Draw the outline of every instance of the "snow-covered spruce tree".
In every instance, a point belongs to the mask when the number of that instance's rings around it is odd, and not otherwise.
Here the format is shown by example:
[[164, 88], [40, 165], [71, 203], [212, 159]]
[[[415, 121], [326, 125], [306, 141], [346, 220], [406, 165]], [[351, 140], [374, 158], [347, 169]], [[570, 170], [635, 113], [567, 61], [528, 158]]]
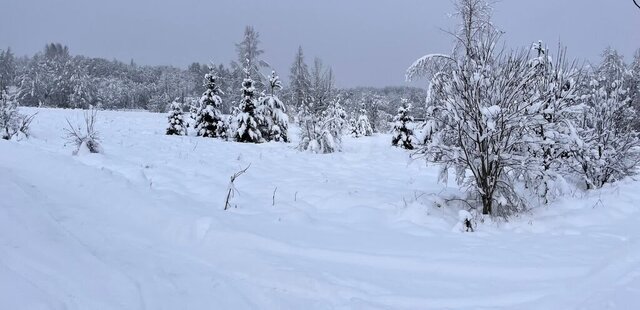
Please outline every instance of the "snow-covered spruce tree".
[[286, 113], [286, 107], [276, 94], [277, 91], [283, 88], [279, 78], [274, 70], [269, 78], [269, 92], [265, 97], [260, 98], [258, 107], [256, 109], [260, 117], [259, 119], [263, 129], [262, 136], [268, 141], [285, 142], [289, 142], [288, 135], [288, 116]]
[[291, 102], [298, 116], [305, 113], [303, 110], [308, 107], [310, 99], [311, 85], [311, 79], [307, 64], [305, 63], [303, 51], [300, 45], [290, 70], [290, 85], [289, 85], [291, 97]]
[[582, 110], [578, 98], [580, 71], [572, 65], [566, 63], [565, 52], [561, 48], [554, 63], [548, 49], [544, 48], [541, 41], [533, 45], [536, 56], [530, 60], [533, 78], [528, 87], [528, 95], [526, 99], [529, 103], [528, 113], [537, 114], [536, 118], [527, 138], [532, 142], [526, 145], [532, 162], [538, 162], [538, 170], [533, 166], [529, 169], [522, 171], [524, 180], [528, 188], [536, 191], [546, 205], [553, 197], [559, 194], [558, 189], [554, 184], [566, 174], [570, 156], [570, 146], [572, 138], [572, 131], [575, 126], [574, 121], [580, 115]]
[[367, 115], [367, 112], [364, 108], [360, 110], [360, 114], [356, 122], [355, 132], [355, 136], [358, 137], [366, 136], [370, 136], [374, 133], [373, 132], [371, 124]]
[[573, 136], [574, 140], [571, 146], [574, 169], [583, 177], [587, 189], [600, 188], [605, 184], [614, 182], [631, 175], [635, 174], [640, 162], [640, 136], [633, 126], [633, 122], [637, 116], [636, 112], [632, 107], [626, 89], [623, 89], [623, 81], [617, 80], [609, 81], [606, 76], [600, 76], [600, 80], [592, 80], [588, 94], [583, 96], [585, 108], [583, 114], [578, 123]]
[[168, 127], [166, 131], [166, 135], [187, 135], [186, 128], [186, 123], [183, 118], [183, 114], [181, 104], [174, 100], [170, 105], [169, 109], [168, 122]]
[[242, 85], [242, 89], [243, 99], [239, 107], [239, 112], [235, 119], [236, 120], [235, 133], [234, 137], [237, 142], [254, 143], [258, 143], [263, 142], [263, 138], [261, 132], [258, 127], [259, 125], [256, 115], [256, 104], [254, 82], [250, 77], [249, 68], [251, 68], [250, 61], [247, 59], [247, 66], [245, 72], [246, 77]]
[[456, 4], [457, 14], [462, 21], [454, 34], [457, 43], [451, 55], [428, 55], [419, 59], [409, 68], [406, 76], [410, 79], [420, 76], [431, 76], [431, 84], [429, 92], [427, 118], [431, 131], [425, 145], [419, 151], [429, 161], [442, 164], [441, 180], [446, 181], [449, 170], [454, 169], [459, 185], [466, 185], [471, 196], [470, 203], [477, 202], [482, 208], [482, 214], [505, 216], [526, 209], [526, 203], [514, 189], [515, 178], [532, 164], [527, 149], [530, 142], [526, 137], [537, 121], [537, 111], [530, 111], [525, 86], [532, 82], [533, 74], [525, 53], [507, 53], [495, 50], [502, 33], [494, 28], [491, 19], [491, 8], [485, 0], [458, 0]]
[[398, 113], [394, 119], [392, 145], [401, 147], [410, 150], [414, 150], [413, 139], [413, 131], [412, 127], [413, 117], [409, 115], [411, 109], [411, 105], [407, 102], [403, 102], [402, 106], [398, 108]]
[[226, 138], [226, 125], [222, 119], [220, 109], [221, 104], [220, 91], [217, 82], [217, 77], [212, 68], [211, 71], [205, 75], [204, 80], [205, 91], [200, 99], [200, 107], [197, 114], [194, 127], [198, 136], [205, 137], [217, 137]]

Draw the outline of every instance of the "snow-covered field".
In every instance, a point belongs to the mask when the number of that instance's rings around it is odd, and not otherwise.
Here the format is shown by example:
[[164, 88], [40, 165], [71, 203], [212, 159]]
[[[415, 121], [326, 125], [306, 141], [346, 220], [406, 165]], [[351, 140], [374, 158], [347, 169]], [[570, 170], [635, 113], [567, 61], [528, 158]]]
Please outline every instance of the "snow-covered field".
[[[33, 138], [25, 141], [0, 141], [0, 309], [638, 309], [640, 305], [640, 182], [630, 180], [588, 194], [579, 190], [554, 204], [512, 219], [509, 223], [481, 223], [475, 233], [456, 233], [457, 210], [439, 208], [433, 203], [438, 195], [456, 193], [456, 187], [437, 183], [438, 168], [410, 160], [406, 151], [390, 147], [390, 136], [382, 135], [359, 139], [346, 138], [344, 152], [325, 156], [299, 152], [290, 144], [242, 144], [192, 137], [165, 136], [166, 115], [141, 112], [100, 112], [97, 127], [103, 139], [104, 154], [71, 155], [73, 149], [64, 140], [65, 117], [80, 123], [82, 111], [46, 109], [25, 109], [39, 114], [33, 124]], [[222, 211], [230, 175], [251, 164], [250, 169], [235, 182], [240, 193], [232, 199], [233, 209]]]

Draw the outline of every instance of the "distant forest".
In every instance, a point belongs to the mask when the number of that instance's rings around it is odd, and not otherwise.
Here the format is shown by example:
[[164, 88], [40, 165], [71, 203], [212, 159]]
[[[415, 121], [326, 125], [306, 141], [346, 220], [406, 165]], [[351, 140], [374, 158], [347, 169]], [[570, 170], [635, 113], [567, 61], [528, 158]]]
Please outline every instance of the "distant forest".
[[[230, 114], [241, 98], [242, 81], [244, 77], [242, 65], [248, 47], [258, 60], [263, 51], [259, 47], [259, 33], [247, 26], [243, 42], [237, 43], [238, 60], [227, 64], [205, 64], [194, 62], [186, 68], [162, 65], [152, 66], [140, 66], [133, 61], [127, 62], [73, 55], [69, 47], [59, 43], [46, 44], [43, 50], [30, 57], [16, 57], [10, 48], [0, 51], [0, 89], [13, 89], [21, 105], [66, 108], [86, 108], [93, 106], [105, 109], [142, 109], [157, 112], [165, 112], [172, 101], [181, 102], [185, 108], [195, 105], [205, 90], [203, 78], [211, 70], [215, 71], [221, 92], [222, 112]], [[364, 87], [345, 89], [338, 89], [333, 86], [333, 77], [330, 67], [323, 65], [321, 59], [315, 58], [310, 70], [303, 64], [309, 83], [307, 93], [313, 88], [312, 77], [331, 73], [330, 82], [333, 96], [341, 96], [344, 108], [351, 113], [356, 113], [363, 108], [369, 109], [373, 106], [389, 119], [395, 113], [403, 99], [413, 103], [421, 111], [426, 93], [425, 89], [414, 87], [386, 87], [382, 88]], [[258, 93], [265, 92], [264, 82], [271, 72], [283, 73], [267, 66], [265, 61], [260, 61], [254, 76]], [[279, 96], [291, 108], [289, 113], [293, 114], [300, 104], [290, 85], [285, 85]], [[301, 47], [290, 69], [289, 80], [294, 82], [293, 72], [299, 69], [304, 56]]]

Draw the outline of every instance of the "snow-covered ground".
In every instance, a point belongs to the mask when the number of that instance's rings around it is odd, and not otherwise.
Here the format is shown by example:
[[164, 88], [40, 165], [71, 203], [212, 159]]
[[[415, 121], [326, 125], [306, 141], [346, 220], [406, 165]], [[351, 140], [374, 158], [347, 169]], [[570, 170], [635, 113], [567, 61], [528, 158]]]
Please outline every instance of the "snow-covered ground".
[[[407, 152], [390, 146], [389, 135], [346, 140], [344, 153], [321, 155], [297, 152], [291, 144], [248, 145], [193, 137], [165, 136], [166, 115], [138, 112], [100, 112], [97, 126], [103, 139], [104, 154], [83, 154], [75, 157], [64, 139], [65, 118], [80, 123], [82, 111], [46, 109], [25, 109], [39, 113], [33, 124], [33, 137], [26, 141], [0, 141], [0, 309], [638, 309], [640, 305], [640, 182], [630, 180], [589, 194], [578, 190], [550, 206], [534, 210], [507, 223], [482, 223], [475, 233], [456, 233], [457, 211], [436, 207], [437, 195], [456, 193], [455, 187], [437, 183], [438, 169], [410, 159]], [[250, 169], [235, 182], [240, 193], [232, 199], [233, 209], [222, 211], [230, 175], [251, 164]]]

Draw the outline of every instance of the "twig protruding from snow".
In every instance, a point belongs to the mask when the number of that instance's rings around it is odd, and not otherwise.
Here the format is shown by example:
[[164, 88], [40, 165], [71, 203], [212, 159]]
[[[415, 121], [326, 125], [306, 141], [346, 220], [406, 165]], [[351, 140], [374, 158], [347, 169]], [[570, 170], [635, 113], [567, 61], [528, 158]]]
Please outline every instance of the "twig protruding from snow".
[[228, 192], [226, 196], [224, 208], [224, 211], [228, 209], [230, 205], [230, 199], [234, 197], [234, 196], [237, 191], [235, 187], [234, 181], [248, 170], [251, 165], [250, 163], [247, 167], [237, 172], [233, 175], [230, 178], [230, 182], [228, 188]]

